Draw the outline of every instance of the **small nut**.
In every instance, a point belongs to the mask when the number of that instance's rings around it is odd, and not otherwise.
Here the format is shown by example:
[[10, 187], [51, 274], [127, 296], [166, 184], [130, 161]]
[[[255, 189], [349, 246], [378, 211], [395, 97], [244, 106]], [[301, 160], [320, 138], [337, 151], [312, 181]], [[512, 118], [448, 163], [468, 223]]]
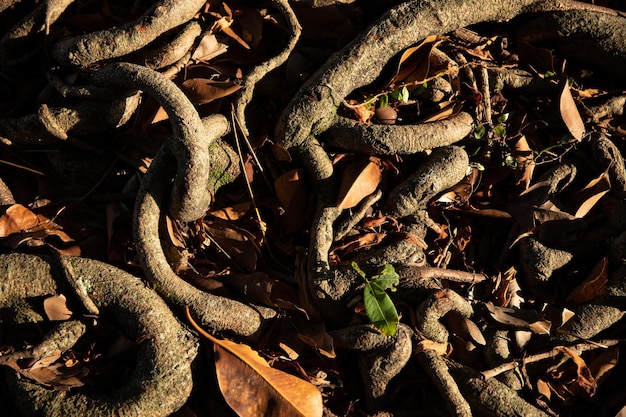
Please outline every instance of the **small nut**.
[[380, 124], [384, 124], [388, 125], [395, 124], [398, 116], [396, 111], [393, 107], [389, 106], [382, 107], [384, 108], [379, 107], [375, 109], [375, 115], [378, 120]]

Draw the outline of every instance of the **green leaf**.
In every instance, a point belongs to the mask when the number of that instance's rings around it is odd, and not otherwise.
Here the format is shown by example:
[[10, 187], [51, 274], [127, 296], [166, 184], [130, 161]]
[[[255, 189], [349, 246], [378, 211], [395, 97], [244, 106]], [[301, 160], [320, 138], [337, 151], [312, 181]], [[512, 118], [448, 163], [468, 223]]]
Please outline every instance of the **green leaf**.
[[379, 106], [382, 110], [383, 109], [386, 107], [387, 107], [389, 99], [387, 95], [388, 94], [385, 94], [379, 97]]
[[504, 114], [500, 114], [497, 118], [497, 121], [500, 123], [504, 123], [508, 120], [509, 116], [509, 113], [502, 113]]
[[473, 134], [475, 138], [479, 140], [482, 139], [486, 132], [486, 127], [483, 125], [479, 125], [474, 129], [474, 133]]
[[378, 275], [373, 276], [370, 282], [374, 283], [384, 290], [390, 289], [392, 291], [396, 291], [395, 287], [399, 282], [399, 275], [395, 271], [394, 267], [390, 264], [386, 264], [382, 272]]
[[407, 103], [410, 97], [410, 93], [407, 87], [405, 86], [404, 85], [401, 91], [401, 101]]
[[364, 295], [364, 303], [366, 312], [370, 320], [381, 333], [388, 336], [392, 336], [396, 333], [399, 320], [398, 314], [392, 301], [382, 287], [373, 281], [368, 281], [365, 286]]
[[400, 90], [396, 89], [390, 93], [390, 97], [394, 100], [399, 101], [401, 98], [401, 94]]
[[497, 136], [501, 137], [505, 137], [506, 135], [506, 129], [503, 125], [499, 125], [494, 127], [494, 132]]

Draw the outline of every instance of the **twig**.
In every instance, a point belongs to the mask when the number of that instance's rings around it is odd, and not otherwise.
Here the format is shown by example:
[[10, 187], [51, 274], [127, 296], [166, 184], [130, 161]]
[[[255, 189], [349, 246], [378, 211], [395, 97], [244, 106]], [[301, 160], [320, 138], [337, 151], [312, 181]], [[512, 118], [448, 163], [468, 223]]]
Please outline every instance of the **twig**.
[[[530, 363], [533, 363], [548, 359], [555, 358], [564, 352], [557, 347], [549, 351], [533, 355], [513, 361], [505, 363], [489, 370], [482, 371], [484, 378], [487, 379], [492, 378], [507, 371], [512, 370]], [[596, 342], [591, 341], [579, 343], [567, 348], [579, 354], [582, 352], [601, 348], [606, 349], [612, 346], [616, 346], [624, 341], [621, 339], [609, 339]]]

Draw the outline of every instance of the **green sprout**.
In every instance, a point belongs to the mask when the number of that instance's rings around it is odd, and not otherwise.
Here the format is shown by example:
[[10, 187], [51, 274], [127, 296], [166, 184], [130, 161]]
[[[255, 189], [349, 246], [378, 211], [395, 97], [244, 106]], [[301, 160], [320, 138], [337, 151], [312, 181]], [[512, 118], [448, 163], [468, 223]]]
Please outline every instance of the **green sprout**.
[[399, 317], [396, 309], [386, 290], [396, 291], [396, 286], [399, 282], [399, 277], [392, 265], [386, 264], [380, 274], [368, 279], [366, 275], [358, 266], [356, 262], [352, 262], [352, 268], [365, 280], [365, 286], [363, 298], [366, 313], [372, 324], [383, 334], [389, 336], [395, 335], [399, 321]]

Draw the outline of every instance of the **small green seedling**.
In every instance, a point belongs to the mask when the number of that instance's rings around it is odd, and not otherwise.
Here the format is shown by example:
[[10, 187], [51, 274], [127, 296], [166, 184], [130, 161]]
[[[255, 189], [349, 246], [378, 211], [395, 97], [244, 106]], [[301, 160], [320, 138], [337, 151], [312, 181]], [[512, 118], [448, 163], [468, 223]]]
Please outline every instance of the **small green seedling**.
[[358, 266], [355, 261], [351, 263], [352, 267], [365, 281], [365, 287], [363, 297], [366, 312], [368, 317], [374, 326], [383, 334], [388, 336], [392, 336], [396, 333], [399, 320], [398, 314], [396, 309], [386, 290], [396, 291], [396, 286], [399, 282], [399, 277], [392, 265], [386, 264], [381, 273], [368, 279], [366, 275]]

